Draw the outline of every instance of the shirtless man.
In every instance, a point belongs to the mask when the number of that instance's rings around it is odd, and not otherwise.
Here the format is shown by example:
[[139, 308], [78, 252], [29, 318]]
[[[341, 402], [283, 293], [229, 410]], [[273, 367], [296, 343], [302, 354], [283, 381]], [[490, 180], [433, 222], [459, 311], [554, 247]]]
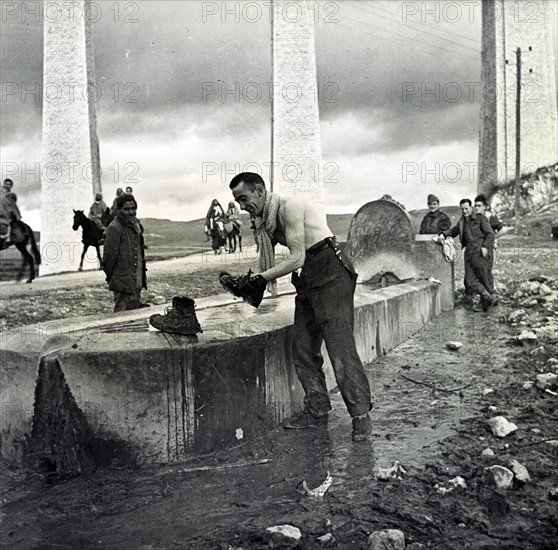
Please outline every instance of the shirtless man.
[[[369, 383], [357, 351], [353, 333], [354, 319], [354, 295], [357, 276], [349, 256], [332, 235], [324, 213], [299, 198], [293, 197], [281, 197], [266, 190], [264, 181], [258, 174], [249, 172], [236, 175], [230, 184], [233, 195], [242, 210], [249, 212], [255, 223], [260, 252], [260, 274], [233, 277], [227, 273], [220, 274], [220, 282], [229, 291], [254, 307], [258, 307], [268, 284], [287, 274], [292, 273], [292, 281], [296, 289], [294, 329], [296, 336], [293, 344], [295, 369], [305, 392], [305, 409], [301, 416], [285, 425], [286, 429], [300, 429], [327, 424], [327, 416], [331, 406], [322, 366], [323, 360], [320, 350], [324, 340], [332, 363], [338, 385], [352, 420], [354, 441], [362, 441], [367, 439], [371, 431], [371, 421], [368, 413], [372, 407]], [[274, 246], [277, 242], [288, 247], [289, 255], [275, 266]]]

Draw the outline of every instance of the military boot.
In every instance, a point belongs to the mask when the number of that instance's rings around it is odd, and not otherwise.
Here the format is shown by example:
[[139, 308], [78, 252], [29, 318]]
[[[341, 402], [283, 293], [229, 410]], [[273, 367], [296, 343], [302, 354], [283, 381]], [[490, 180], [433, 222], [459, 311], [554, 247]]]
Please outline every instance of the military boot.
[[246, 275], [234, 277], [223, 271], [219, 276], [219, 280], [222, 286], [236, 297], [241, 297], [248, 304], [256, 308], [260, 305], [268, 282], [262, 275], [253, 275], [250, 269]]
[[149, 321], [152, 326], [163, 332], [174, 333], [188, 335], [194, 335], [198, 332], [203, 332], [196, 316], [195, 309], [195, 304], [194, 300], [188, 297], [177, 297], [172, 298], [172, 308], [167, 308], [164, 315], [156, 314], [151, 316]]

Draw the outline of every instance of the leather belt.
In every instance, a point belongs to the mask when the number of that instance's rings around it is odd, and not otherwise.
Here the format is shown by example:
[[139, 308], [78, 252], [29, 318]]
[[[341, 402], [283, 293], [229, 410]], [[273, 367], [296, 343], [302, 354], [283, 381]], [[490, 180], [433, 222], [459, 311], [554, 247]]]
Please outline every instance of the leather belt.
[[305, 257], [305, 261], [309, 261], [320, 253], [329, 248], [331, 248], [330, 242], [334, 241], [334, 237], [327, 237], [327, 238], [315, 244], [306, 250]]

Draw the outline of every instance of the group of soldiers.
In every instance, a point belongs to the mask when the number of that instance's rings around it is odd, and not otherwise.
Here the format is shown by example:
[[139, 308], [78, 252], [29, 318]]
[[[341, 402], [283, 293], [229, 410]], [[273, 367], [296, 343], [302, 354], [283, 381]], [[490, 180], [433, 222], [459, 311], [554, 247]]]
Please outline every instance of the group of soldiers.
[[464, 269], [465, 305], [476, 310], [473, 299], [475, 295], [479, 295], [483, 312], [491, 306], [497, 305], [493, 275], [494, 256], [497, 245], [496, 240], [509, 230], [490, 210], [486, 196], [482, 194], [477, 195], [474, 200], [474, 205], [469, 198], [462, 199], [459, 203], [462, 215], [456, 225], [452, 227], [450, 218], [440, 210], [440, 204], [437, 196], [430, 194], [427, 198], [427, 204], [429, 211], [424, 217], [420, 225], [419, 234], [429, 234], [436, 235], [440, 241], [449, 237], [453, 238], [459, 236], [461, 244], [464, 249]]

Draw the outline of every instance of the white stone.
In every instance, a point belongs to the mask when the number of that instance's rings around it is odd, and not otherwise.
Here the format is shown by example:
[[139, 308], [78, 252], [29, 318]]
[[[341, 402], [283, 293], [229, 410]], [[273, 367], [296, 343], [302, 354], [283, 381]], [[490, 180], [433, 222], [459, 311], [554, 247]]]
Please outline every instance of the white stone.
[[488, 420], [488, 423], [494, 435], [500, 437], [504, 437], [518, 429], [516, 425], [508, 421], [505, 417], [501, 416], [497, 416]]
[[544, 374], [540, 374], [536, 376], [536, 383], [538, 387], [542, 389], [549, 388], [556, 384], [558, 379], [558, 375], [551, 373], [546, 373]]
[[534, 387], [535, 383], [534, 381], [528, 381], [524, 383], [522, 387], [523, 390], [528, 390]]
[[401, 479], [402, 475], [406, 474], [406, 470], [402, 467], [398, 461], [395, 461], [392, 467], [379, 468], [379, 469], [376, 475], [377, 479], [384, 481], [387, 481], [391, 479]]
[[490, 412], [496, 412], [498, 411], [498, 407], [494, 406], [489, 406], [488, 409]]
[[558, 440], [550, 440], [546, 441], [547, 444], [553, 447], [558, 447]]
[[523, 343], [532, 343], [537, 341], [537, 335], [532, 331], [524, 330], [517, 336], [517, 340], [518, 340]]
[[532, 480], [531, 479], [527, 469], [525, 466], [514, 459], [510, 461], [510, 467], [515, 476], [517, 480], [523, 483], [526, 483]]
[[525, 315], [526, 313], [524, 309], [518, 309], [511, 312], [508, 317], [508, 321], [513, 322], [515, 322]]
[[330, 533], [328, 533], [316, 538], [316, 540], [323, 544], [331, 542], [334, 540], [334, 536]]
[[491, 473], [493, 479], [498, 488], [503, 489], [508, 489], [512, 485], [514, 474], [509, 469], [499, 465], [495, 465], [487, 468]]
[[526, 281], [521, 284], [519, 288], [520, 291], [531, 294], [538, 294], [540, 287], [540, 283], [535, 281]]
[[552, 342], [556, 340], [557, 339], [557, 335], [555, 330], [549, 326], [545, 326], [536, 330], [537, 337], [541, 340], [544, 341]]
[[486, 457], [487, 456], [495, 456], [495, 455], [494, 451], [490, 448], [487, 448], [482, 451], [481, 455]]
[[444, 495], [451, 492], [457, 488], [465, 489], [467, 486], [465, 481], [461, 476], [456, 476], [456, 477], [444, 483], [437, 483], [434, 487], [439, 494]]
[[387, 529], [374, 532], [368, 537], [366, 550], [405, 550], [405, 539], [404, 534], [402, 531], [394, 529]]
[[489, 394], [494, 392], [494, 389], [490, 388], [487, 388], [483, 390], [482, 395], [485, 396]]
[[291, 525], [285, 524], [274, 526], [266, 528], [267, 532], [271, 535], [277, 540], [285, 539], [290, 542], [296, 542], [300, 541], [302, 537], [302, 533], [298, 528]]
[[549, 358], [547, 362], [548, 365], [558, 365], [558, 359], [554, 358]]
[[463, 345], [461, 342], [457, 341], [448, 341], [445, 345], [447, 349], [454, 350], [459, 350]]
[[545, 283], [541, 283], [539, 287], [539, 295], [543, 295], [542, 296], [548, 295], [552, 293], [552, 289], [547, 285]]

